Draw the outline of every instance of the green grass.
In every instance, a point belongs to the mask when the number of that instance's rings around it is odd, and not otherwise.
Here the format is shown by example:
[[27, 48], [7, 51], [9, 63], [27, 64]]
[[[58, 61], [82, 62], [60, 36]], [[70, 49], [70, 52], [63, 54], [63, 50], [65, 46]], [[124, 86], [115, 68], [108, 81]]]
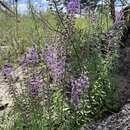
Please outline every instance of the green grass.
[[[21, 16], [18, 18], [19, 20], [18, 24], [15, 17], [13, 18], [6, 16], [2, 15], [0, 18], [0, 45], [7, 46], [8, 46], [8, 48], [5, 54], [4, 49], [2, 52], [1, 50], [0, 64], [1, 66], [3, 63], [3, 59], [9, 58], [10, 56], [10, 60], [14, 62], [19, 56], [25, 52], [27, 48], [31, 47], [34, 43], [39, 46], [43, 46], [47, 35], [52, 35], [52, 36], [56, 33], [53, 31], [49, 31], [49, 34], [47, 34], [46, 26], [43, 21], [46, 21], [46, 19], [51, 26], [53, 30], [57, 28], [57, 23], [55, 17], [48, 12], [43, 14], [41, 20], [40, 20], [37, 18], [34, 19], [34, 18], [26, 16]], [[111, 22], [110, 18], [106, 19], [108, 18], [104, 16], [102, 18], [102, 26], [100, 26], [100, 29], [96, 24], [96, 26], [87, 18], [77, 18], [76, 23], [76, 28], [79, 30], [85, 30], [89, 32], [90, 33], [94, 33], [101, 30], [105, 31], [110, 27], [112, 22]], [[101, 23], [101, 20], [97, 22]]]

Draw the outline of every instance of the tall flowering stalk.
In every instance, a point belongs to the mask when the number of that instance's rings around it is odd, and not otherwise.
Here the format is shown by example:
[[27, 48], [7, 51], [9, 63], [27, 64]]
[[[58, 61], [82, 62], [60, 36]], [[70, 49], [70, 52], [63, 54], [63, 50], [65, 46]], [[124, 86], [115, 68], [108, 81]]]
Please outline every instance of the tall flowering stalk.
[[67, 13], [73, 14], [81, 12], [80, 11], [80, 0], [70, 0], [67, 5], [67, 6], [66, 10], [67, 8]]
[[63, 79], [65, 70], [65, 69], [66, 53], [64, 48], [62, 47], [56, 47], [49, 45], [46, 50], [43, 50], [43, 56], [48, 67], [51, 72], [52, 77], [54, 81], [55, 83], [56, 81], [56, 83], [61, 81]]
[[89, 86], [89, 82], [88, 77], [82, 74], [79, 78], [71, 81], [71, 102], [73, 106], [77, 107], [80, 102], [80, 96], [84, 91], [88, 90]]
[[32, 96], [33, 97], [39, 96], [38, 95], [38, 91], [41, 86], [43, 83], [42, 79], [38, 76], [35, 76], [29, 80], [28, 79], [28, 83], [27, 84], [29, 89]]
[[26, 71], [29, 66], [32, 66], [33, 67], [37, 65], [39, 61], [39, 58], [35, 48], [33, 48], [25, 54], [22, 58], [20, 62], [21, 68], [22, 66], [23, 71]]

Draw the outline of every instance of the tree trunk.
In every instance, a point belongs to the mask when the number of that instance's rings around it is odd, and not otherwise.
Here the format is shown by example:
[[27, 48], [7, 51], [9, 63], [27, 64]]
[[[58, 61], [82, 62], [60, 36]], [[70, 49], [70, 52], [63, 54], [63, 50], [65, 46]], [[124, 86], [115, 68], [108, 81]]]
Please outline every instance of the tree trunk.
[[115, 0], [110, 0], [110, 9], [112, 18], [113, 20], [113, 24], [115, 21]]

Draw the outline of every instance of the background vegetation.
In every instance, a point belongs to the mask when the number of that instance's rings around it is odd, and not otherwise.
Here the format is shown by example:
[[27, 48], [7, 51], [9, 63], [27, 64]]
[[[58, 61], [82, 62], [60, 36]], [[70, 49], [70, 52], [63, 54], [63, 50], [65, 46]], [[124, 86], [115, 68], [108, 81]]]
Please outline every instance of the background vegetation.
[[[4, 130], [76, 130], [92, 121], [105, 116], [109, 113], [115, 112], [119, 109], [117, 105], [115, 105], [116, 101], [115, 97], [113, 96], [114, 92], [114, 88], [111, 81], [112, 76], [115, 71], [114, 64], [118, 57], [117, 50], [111, 51], [107, 48], [107, 43], [102, 42], [107, 40], [105, 33], [110, 30], [114, 22], [110, 14], [108, 15], [110, 11], [107, 6], [103, 6], [96, 11], [89, 9], [85, 16], [79, 15], [76, 17], [72, 14], [63, 13], [59, 7], [58, 9], [58, 2], [53, 1], [53, 9], [48, 9], [48, 11], [39, 13], [30, 8], [30, 15], [24, 16], [17, 15], [14, 17], [10, 17], [3, 14], [0, 17], [0, 42], [1, 48], [0, 63], [3, 75], [8, 83], [10, 92], [14, 102], [13, 109], [4, 119], [3, 124]], [[22, 68], [19, 78], [15, 73], [16, 68]], [[18, 89], [16, 84], [20, 85]]]

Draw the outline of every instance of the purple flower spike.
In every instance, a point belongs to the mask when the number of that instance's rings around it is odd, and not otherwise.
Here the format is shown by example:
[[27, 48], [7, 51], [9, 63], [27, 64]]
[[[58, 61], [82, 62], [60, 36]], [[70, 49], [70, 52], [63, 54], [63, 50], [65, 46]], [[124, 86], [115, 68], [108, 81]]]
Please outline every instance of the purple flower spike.
[[6, 78], [8, 78], [12, 77], [13, 70], [13, 66], [10, 64], [5, 64], [2, 71], [2, 75]]
[[65, 48], [60, 47], [56, 47], [58, 48], [52, 46], [48, 46], [47, 48], [48, 49], [43, 52], [43, 56], [48, 67], [51, 72], [52, 77], [55, 83], [56, 81], [57, 83], [60, 82], [64, 75], [65, 69], [66, 54], [65, 56], [66, 53], [64, 49]]
[[71, 95], [71, 103], [75, 106], [77, 106], [78, 105], [80, 101], [80, 97], [79, 92], [77, 88], [73, 86], [72, 88]]
[[42, 79], [39, 77], [33, 77], [32, 79], [28, 81], [28, 86], [32, 96], [34, 97], [38, 95], [38, 91], [40, 87], [43, 83]]
[[38, 60], [38, 55], [35, 49], [36, 48], [32, 48], [26, 55], [26, 60], [28, 64], [34, 64], [34, 65], [38, 63], [39, 59]]
[[89, 84], [88, 77], [82, 74], [78, 79], [74, 80], [71, 81], [71, 88], [72, 86], [71, 93], [71, 103], [74, 104], [72, 105], [76, 107], [79, 103], [80, 101], [80, 97], [81, 93], [85, 91], [85, 90], [89, 88]]
[[80, 12], [80, 0], [70, 0], [68, 4], [67, 5], [67, 12], [71, 14], [78, 13]]
[[20, 62], [20, 64], [22, 68], [22, 69], [25, 73], [25, 69], [26, 71], [27, 69], [31, 64], [33, 67], [37, 64], [38, 64], [39, 60], [38, 54], [37, 53], [35, 49], [36, 48], [33, 48], [23, 56]]

